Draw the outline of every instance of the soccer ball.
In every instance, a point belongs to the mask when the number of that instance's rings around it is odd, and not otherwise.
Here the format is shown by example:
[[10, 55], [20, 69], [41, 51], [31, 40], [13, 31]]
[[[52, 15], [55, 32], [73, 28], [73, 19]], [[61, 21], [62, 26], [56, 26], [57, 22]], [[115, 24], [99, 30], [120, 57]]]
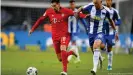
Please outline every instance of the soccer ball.
[[36, 68], [34, 67], [29, 67], [26, 72], [27, 75], [37, 75], [38, 73]]

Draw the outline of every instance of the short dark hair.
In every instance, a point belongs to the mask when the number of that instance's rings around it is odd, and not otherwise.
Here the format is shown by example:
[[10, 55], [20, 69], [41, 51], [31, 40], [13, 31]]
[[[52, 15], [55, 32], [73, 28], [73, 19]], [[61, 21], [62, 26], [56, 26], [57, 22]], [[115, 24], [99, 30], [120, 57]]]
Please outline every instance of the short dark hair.
[[51, 0], [51, 3], [57, 2], [55, 3], [60, 3], [60, 0]]
[[70, 0], [69, 3], [75, 2], [75, 0]]

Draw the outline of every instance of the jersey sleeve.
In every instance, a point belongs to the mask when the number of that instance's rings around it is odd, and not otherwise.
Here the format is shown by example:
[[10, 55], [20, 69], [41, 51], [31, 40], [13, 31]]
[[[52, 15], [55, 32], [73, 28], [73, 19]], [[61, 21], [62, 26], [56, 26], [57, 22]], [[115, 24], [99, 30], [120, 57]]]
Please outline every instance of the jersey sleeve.
[[106, 19], [111, 20], [110, 13], [110, 11], [107, 11], [106, 14], [106, 18], [104, 19], [108, 18]]
[[46, 12], [42, 15], [44, 16], [42, 16], [36, 21], [31, 30], [33, 31], [41, 24], [39, 23], [43, 23], [42, 22], [48, 15], [47, 9]]
[[88, 10], [89, 5], [84, 5], [86, 6], [82, 6], [83, 11], [84, 10]]
[[92, 6], [94, 6], [94, 4], [92, 3], [87, 4], [89, 5], [82, 6], [82, 9], [86, 11], [90, 11]]
[[46, 10], [46, 12], [42, 15], [45, 17], [49, 16], [48, 15], [48, 10]]
[[69, 16], [74, 16], [74, 12], [71, 10], [69, 8], [67, 12]]
[[118, 11], [116, 10], [115, 10], [114, 15], [115, 21], [115, 23], [118, 27], [121, 23], [121, 19]]
[[86, 18], [87, 15], [82, 13], [83, 12], [79, 12], [79, 18]]
[[[110, 15], [110, 11], [107, 11], [106, 14], [107, 19], [108, 19], [111, 26], [114, 30], [116, 30], [114, 22], [111, 17]], [[106, 19], [106, 18], [105, 17], [105, 19]]]

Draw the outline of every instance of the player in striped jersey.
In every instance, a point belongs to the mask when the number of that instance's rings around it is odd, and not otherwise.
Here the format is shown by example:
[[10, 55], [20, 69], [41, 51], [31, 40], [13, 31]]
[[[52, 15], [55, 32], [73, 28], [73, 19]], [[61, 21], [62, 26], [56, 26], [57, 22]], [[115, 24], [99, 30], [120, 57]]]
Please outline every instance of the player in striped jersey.
[[[99, 66], [101, 70], [102, 68], [103, 60], [106, 58], [101, 55], [99, 57]], [[91, 50], [94, 54], [93, 47], [94, 46], [92, 46], [94, 42], [95, 41], [90, 39], [90, 42], [91, 46], [90, 44]], [[92, 2], [87, 5], [91, 5], [94, 6], [94, 3]], [[105, 48], [103, 47], [100, 48], [103, 50], [105, 50]], [[88, 29], [87, 31], [88, 27], [86, 25], [87, 30], [86, 28], [87, 32], [88, 35]]]
[[[99, 56], [101, 55], [99, 48], [100, 50], [101, 45], [105, 45], [105, 35], [104, 37], [105, 32], [104, 34], [105, 29], [104, 22], [107, 17], [108, 19], [110, 24], [114, 30], [115, 32], [116, 30], [116, 28], [113, 20], [111, 19], [110, 14], [110, 10], [106, 7], [102, 5], [102, 1], [100, 0], [93, 0], [94, 5], [89, 5], [89, 4], [84, 6], [80, 8], [79, 8], [78, 12], [82, 11], [80, 10], [85, 10], [89, 12], [90, 16], [89, 23], [89, 36], [90, 44], [93, 48], [94, 53], [93, 56], [93, 69], [91, 71], [92, 74], [95, 75], [96, 75], [97, 68], [99, 60]], [[114, 35], [116, 36], [116, 40], [118, 40], [118, 34]]]
[[[105, 21], [106, 30], [105, 28], [105, 37], [107, 46], [108, 56], [108, 65], [107, 70], [112, 70], [112, 65], [113, 57], [112, 46], [116, 45], [115, 44], [115, 38], [114, 40], [115, 37], [114, 36], [115, 34], [112, 28], [109, 24], [110, 24], [107, 18]], [[120, 17], [118, 11], [114, 8], [112, 6], [112, 0], [106, 0], [106, 5], [110, 10], [110, 16], [111, 18], [115, 23], [117, 29], [118, 27], [121, 23]]]
[[[83, 15], [81, 11], [78, 15], [77, 17], [77, 13], [78, 9], [76, 9], [76, 7], [75, 0], [71, 0], [69, 1], [70, 9], [76, 14], [74, 16], [70, 16], [68, 20], [69, 21], [68, 24], [68, 32], [71, 33], [71, 41], [72, 43], [70, 47], [70, 50], [75, 50], [75, 51], [77, 55], [77, 59], [76, 57], [75, 63], [76, 63], [80, 62], [80, 58], [79, 54], [78, 47], [76, 44], [77, 37], [77, 33], [80, 31], [78, 23], [80, 20], [82, 22], [85, 27], [86, 25], [85, 20], [82, 18], [86, 18], [88, 16], [84, 14]], [[68, 58], [68, 61], [70, 61], [72, 57], [72, 56], [71, 54]]]

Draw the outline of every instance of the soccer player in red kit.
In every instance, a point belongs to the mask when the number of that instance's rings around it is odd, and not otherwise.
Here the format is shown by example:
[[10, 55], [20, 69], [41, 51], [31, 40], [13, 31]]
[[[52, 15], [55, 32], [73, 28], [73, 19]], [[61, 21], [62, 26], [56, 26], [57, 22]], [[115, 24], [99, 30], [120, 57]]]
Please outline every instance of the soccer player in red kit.
[[48, 8], [44, 14], [44, 15], [39, 18], [36, 22], [32, 28], [29, 32], [30, 35], [39, 25], [44, 19], [48, 17], [50, 20], [50, 22], [52, 26], [52, 38], [55, 50], [55, 51], [57, 55], [58, 60], [62, 62], [63, 68], [63, 72], [61, 72], [61, 75], [67, 75], [67, 66], [68, 62], [67, 59], [69, 55], [73, 55], [77, 57], [76, 53], [74, 53], [76, 52], [72, 50], [72, 51], [67, 52], [67, 48], [70, 40], [70, 33], [68, 31], [68, 18], [69, 16], [73, 16], [74, 15], [73, 11], [67, 8], [61, 7], [60, 5], [60, 1], [58, 0], [52, 0], [51, 3], [51, 8]]

